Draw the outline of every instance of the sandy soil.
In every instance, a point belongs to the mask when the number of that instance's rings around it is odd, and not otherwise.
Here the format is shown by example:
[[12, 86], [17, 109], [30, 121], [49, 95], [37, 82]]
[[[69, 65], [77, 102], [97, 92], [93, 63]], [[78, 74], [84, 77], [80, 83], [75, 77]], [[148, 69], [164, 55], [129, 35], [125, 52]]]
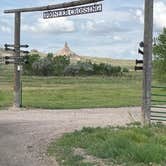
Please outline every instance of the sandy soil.
[[94, 109], [66, 110], [24, 110], [20, 111], [6, 110], [0, 112], [0, 166], [56, 166], [58, 165], [54, 159], [48, 158], [46, 154], [46, 150], [48, 145], [53, 139], [58, 138], [64, 133], [73, 131], [81, 128], [85, 126], [89, 126], [94, 127], [100, 126], [102, 127], [112, 125], [110, 126], [124, 125], [133, 122], [137, 121], [141, 121], [141, 108], [136, 107], [132, 108], [126, 108]]

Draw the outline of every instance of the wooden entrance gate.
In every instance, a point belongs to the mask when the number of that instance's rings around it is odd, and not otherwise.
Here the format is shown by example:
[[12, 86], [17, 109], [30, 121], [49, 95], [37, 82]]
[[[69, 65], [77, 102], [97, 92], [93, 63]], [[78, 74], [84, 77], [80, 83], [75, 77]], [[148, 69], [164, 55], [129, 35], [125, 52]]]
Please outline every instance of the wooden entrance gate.
[[[144, 34], [144, 48], [143, 53], [144, 51], [143, 60], [143, 64], [144, 62], [143, 69], [143, 100], [142, 109], [144, 117], [144, 122], [146, 123], [150, 123], [151, 101], [151, 86], [152, 66], [152, 49], [153, 29], [153, 8], [154, 0], [145, 0], [145, 13]], [[64, 9], [72, 7], [84, 5], [94, 3], [96, 3], [105, 0], [79, 0], [77, 1], [76, 1], [65, 3], [58, 4], [39, 7], [17, 9], [5, 10], [4, 13], [14, 13], [15, 15], [15, 33], [14, 37], [15, 37], [14, 43], [14, 47], [15, 57], [20, 57], [20, 46], [21, 48], [20, 42], [20, 38], [21, 18], [21, 13], [26, 12], [47, 11], [49, 11], [55, 9]], [[16, 62], [14, 65], [15, 76], [14, 74], [14, 106], [19, 108], [21, 104], [21, 96], [20, 98], [21, 92], [21, 86], [20, 75], [19, 66]], [[44, 16], [50, 17], [51, 14], [54, 15], [54, 12], [49, 12]], [[65, 14], [61, 14], [61, 16], [66, 16], [66, 12]], [[71, 13], [67, 15], [72, 15]]]

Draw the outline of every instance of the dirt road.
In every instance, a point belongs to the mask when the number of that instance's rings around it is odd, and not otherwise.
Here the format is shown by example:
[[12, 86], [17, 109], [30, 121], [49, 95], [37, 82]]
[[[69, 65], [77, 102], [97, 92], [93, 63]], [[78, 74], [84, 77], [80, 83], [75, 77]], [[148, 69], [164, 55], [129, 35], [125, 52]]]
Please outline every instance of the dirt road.
[[134, 108], [121, 108], [113, 109], [115, 108], [107, 109], [92, 109], [70, 110], [26, 110], [17, 112], [11, 111], [1, 111], [0, 114], [0, 166], [52, 166], [57, 165], [56, 161], [47, 157], [45, 153], [48, 145], [48, 143], [52, 141], [52, 139], [60, 137], [63, 133], [70, 132], [77, 129], [80, 129], [84, 126], [90, 126], [95, 127], [100, 126], [102, 127], [110, 125], [124, 125], [131, 122], [137, 121], [141, 121], [141, 109], [136, 107]]

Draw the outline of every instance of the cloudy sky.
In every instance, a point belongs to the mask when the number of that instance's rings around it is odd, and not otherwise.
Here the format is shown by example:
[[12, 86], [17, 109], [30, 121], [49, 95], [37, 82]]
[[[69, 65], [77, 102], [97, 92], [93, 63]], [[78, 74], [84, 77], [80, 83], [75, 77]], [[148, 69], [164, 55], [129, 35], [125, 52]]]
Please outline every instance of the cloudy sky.
[[[138, 44], [143, 38], [143, 16], [144, 0], [104, 0], [103, 5], [103, 12], [94, 14], [51, 19], [47, 20], [42, 20], [42, 12], [30, 13], [22, 14], [22, 27], [21, 44], [30, 44], [30, 49], [34, 48], [44, 52], [54, 52], [59, 49], [63, 47], [65, 41], [67, 41], [72, 49], [77, 53], [81, 55], [104, 57], [108, 57], [122, 59], [134, 59], [140, 56], [137, 54]], [[2, 47], [4, 43], [13, 43], [13, 18], [14, 18], [12, 14], [3, 14], [3, 10], [6, 9], [37, 6], [60, 3], [63, 2], [70, 1], [72, 0], [27, 0], [1, 0], [0, 13], [0, 47]], [[166, 26], [166, 0], [155, 0], [155, 7], [154, 22], [155, 26], [154, 31], [154, 36], [161, 32], [163, 27]]]

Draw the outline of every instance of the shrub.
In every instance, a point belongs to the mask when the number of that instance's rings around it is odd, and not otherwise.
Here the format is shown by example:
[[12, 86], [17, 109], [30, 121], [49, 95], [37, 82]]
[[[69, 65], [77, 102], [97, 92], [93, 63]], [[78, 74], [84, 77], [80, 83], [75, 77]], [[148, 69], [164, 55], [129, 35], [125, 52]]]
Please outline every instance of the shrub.
[[92, 75], [93, 73], [93, 65], [89, 62], [79, 62], [81, 61], [77, 62], [77, 64], [72, 64], [66, 67], [64, 72], [66, 76], [67, 75], [69, 76], [73, 76], [80, 75], [78, 76], [85, 75]]
[[53, 53], [48, 53], [47, 56], [48, 57], [46, 58], [53, 59]]
[[37, 61], [32, 64], [33, 74], [41, 76], [49, 76], [53, 75], [54, 71], [54, 65], [50, 59], [48, 58], [45, 58], [41, 59]]
[[162, 33], [161, 33], [157, 39], [157, 43], [155, 44], [153, 49], [154, 57], [154, 70], [155, 76], [157, 79], [161, 81], [165, 81], [166, 79], [166, 43], [165, 45], [166, 41], [166, 28], [164, 28]]
[[112, 68], [112, 76], [117, 76], [121, 74], [121, 67], [119, 66], [115, 66], [113, 67]]
[[78, 65], [76, 64], [72, 64], [68, 66], [67, 66], [64, 71], [64, 75], [67, 76], [74, 76], [79, 75], [79, 71], [80, 69]]
[[78, 65], [80, 70], [79, 71], [79, 75], [92, 75], [94, 70], [93, 68], [93, 64], [89, 61], [85, 62], [78, 61], [80, 62], [77, 62], [77, 67]]
[[33, 63], [38, 61], [40, 58], [39, 54], [35, 53], [37, 54], [30, 54], [25, 57], [28, 63], [27, 63], [23, 65], [23, 74], [28, 75], [32, 75], [33, 71], [32, 66]]
[[54, 75], [55, 75], [59, 76], [64, 75], [65, 68], [68, 66], [69, 66], [70, 62], [70, 57], [64, 56], [58, 56], [54, 58], [53, 57], [54, 71]]
[[53, 55], [52, 53], [48, 53], [47, 57], [43, 58], [41, 58], [38, 54], [34, 54], [27, 56], [28, 64], [24, 64], [23, 69], [24, 67], [24, 74], [26, 75], [30, 75], [47, 76], [51, 76], [55, 75], [59, 76], [64, 74], [64, 70], [70, 63], [70, 58], [63, 56], [53, 57]]
[[112, 66], [111, 64], [107, 64], [102, 63], [98, 64], [93, 64], [94, 74], [99, 75], [115, 76], [117, 76], [121, 74], [121, 67], [119, 66]]
[[123, 69], [119, 66], [113, 66], [110, 64], [101, 63], [99, 64], [94, 63], [94, 65], [91, 61], [87, 61], [85, 62], [79, 61], [75, 64], [70, 64], [70, 57], [65, 56], [61, 56], [53, 57], [53, 54], [48, 52], [47, 57], [43, 58], [39, 58], [41, 57], [37, 54], [33, 54], [29, 56], [28, 57], [28, 61], [29, 63], [24, 65], [24, 74], [32, 75], [47, 76], [64, 76], [62, 75], [71, 76], [77, 76], [75, 75], [82, 76], [99, 75], [114, 76], [118, 76], [122, 74], [122, 72], [128, 72], [128, 70], [127, 68], [123, 68]]
[[127, 73], [129, 72], [129, 69], [125, 67], [122, 69], [122, 72]]

